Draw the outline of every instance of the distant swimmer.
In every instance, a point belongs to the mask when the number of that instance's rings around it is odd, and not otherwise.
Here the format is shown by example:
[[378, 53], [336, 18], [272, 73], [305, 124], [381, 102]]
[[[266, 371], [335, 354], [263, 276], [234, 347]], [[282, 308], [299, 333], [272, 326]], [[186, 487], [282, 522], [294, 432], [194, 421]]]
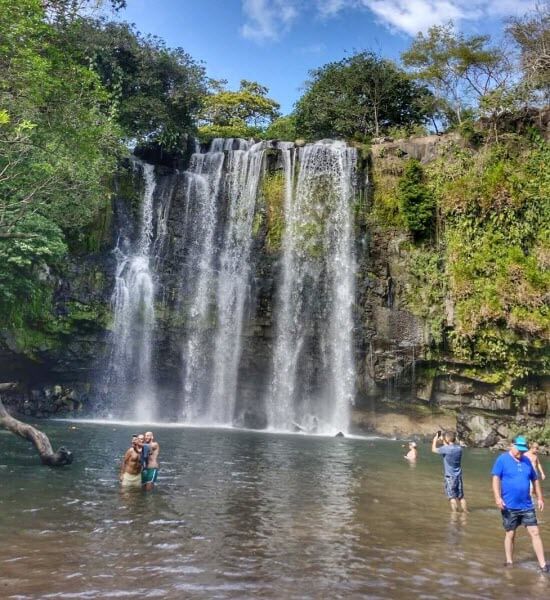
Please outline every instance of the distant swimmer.
[[132, 435], [131, 447], [126, 452], [123, 458], [119, 477], [122, 487], [133, 488], [141, 488], [141, 472], [142, 468], [141, 463], [141, 443], [138, 435]]
[[411, 462], [416, 462], [416, 461], [418, 457], [418, 453], [417, 444], [413, 441], [408, 444], [409, 449], [407, 453], [404, 457], [407, 460]]
[[144, 440], [145, 444], [148, 448], [147, 454], [145, 458], [145, 462], [144, 467], [141, 473], [141, 480], [144, 490], [149, 491], [153, 490], [156, 481], [158, 476], [159, 464], [158, 458], [160, 451], [159, 443], [155, 441], [153, 433], [149, 431], [144, 434]]

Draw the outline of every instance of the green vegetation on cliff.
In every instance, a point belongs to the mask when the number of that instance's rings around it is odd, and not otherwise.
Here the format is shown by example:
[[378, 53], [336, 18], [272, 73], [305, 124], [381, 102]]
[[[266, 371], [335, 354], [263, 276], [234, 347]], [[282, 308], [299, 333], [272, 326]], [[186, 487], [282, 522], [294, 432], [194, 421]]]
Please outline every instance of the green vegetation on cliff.
[[374, 196], [371, 220], [374, 227], [392, 227], [411, 232], [411, 246], [406, 252], [408, 264], [407, 271], [406, 301], [410, 310], [428, 322], [434, 342], [445, 340], [454, 357], [505, 374], [505, 380], [519, 379], [533, 372], [547, 372], [549, 368], [550, 314], [548, 299], [550, 284], [550, 176], [547, 166], [550, 161], [550, 147], [537, 135], [502, 134], [497, 142], [490, 142], [475, 150], [456, 137], [444, 143], [437, 159], [422, 168], [418, 162], [383, 154], [374, 159]]

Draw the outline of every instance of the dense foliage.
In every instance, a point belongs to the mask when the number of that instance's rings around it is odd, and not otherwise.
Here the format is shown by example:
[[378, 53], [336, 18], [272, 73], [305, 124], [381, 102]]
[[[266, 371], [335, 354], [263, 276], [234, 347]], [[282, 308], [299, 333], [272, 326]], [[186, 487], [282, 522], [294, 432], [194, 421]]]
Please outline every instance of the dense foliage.
[[370, 52], [362, 52], [337, 62], [333, 62], [311, 72], [311, 78], [307, 85], [305, 94], [297, 103], [295, 113], [297, 134], [308, 139], [330, 138], [363, 139], [368, 136], [378, 136], [384, 131], [393, 126], [411, 126], [425, 121], [428, 116], [426, 98], [429, 94], [425, 88], [411, 80], [406, 73], [389, 60], [381, 58]]
[[239, 137], [243, 138], [260, 137], [273, 120], [279, 116], [279, 104], [267, 96], [269, 89], [254, 81], [241, 80], [239, 89], [235, 91], [225, 90], [226, 81], [215, 81], [213, 92], [205, 97], [203, 101], [203, 107], [200, 115], [201, 125], [198, 132], [202, 140], [207, 140], [217, 137]]
[[21, 305], [22, 291], [32, 306], [32, 292], [41, 293], [44, 277], [38, 278], [60, 259], [65, 250], [64, 233], [74, 234], [91, 221], [99, 208], [109, 200], [107, 175], [114, 170], [119, 149], [119, 129], [109, 109], [109, 96], [94, 71], [81, 65], [65, 52], [63, 40], [55, 27], [45, 21], [40, 0], [22, 0], [16, 3], [0, 0], [0, 144], [0, 305], [4, 319], [14, 310], [21, 311], [28, 305]]
[[432, 231], [435, 213], [435, 204], [433, 196], [425, 182], [424, 171], [419, 161], [411, 158], [406, 164], [403, 175], [398, 185], [398, 199], [400, 208], [405, 222], [410, 231], [418, 238], [424, 237]]
[[130, 24], [80, 18], [65, 27], [64, 38], [82, 65], [91, 65], [110, 95], [113, 109], [124, 136], [139, 142], [155, 142], [170, 150], [181, 148], [187, 135], [195, 133], [197, 116], [206, 92], [206, 80], [204, 68], [181, 48], [171, 49], [166, 47], [163, 41], [153, 36], [143, 36]]

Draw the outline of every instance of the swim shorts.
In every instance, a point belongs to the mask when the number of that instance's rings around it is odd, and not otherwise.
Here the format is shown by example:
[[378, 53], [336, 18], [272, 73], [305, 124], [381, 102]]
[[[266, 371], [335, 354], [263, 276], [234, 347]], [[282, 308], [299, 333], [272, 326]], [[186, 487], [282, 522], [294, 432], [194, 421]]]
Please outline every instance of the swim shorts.
[[501, 510], [503, 525], [505, 531], [514, 531], [519, 525], [530, 526], [537, 526], [537, 520], [534, 508], [529, 509], [507, 509]]
[[141, 476], [139, 473], [135, 475], [130, 474], [125, 471], [122, 476], [121, 485], [124, 487], [130, 487], [141, 488]]
[[462, 476], [460, 475], [456, 477], [450, 476], [445, 476], [444, 483], [444, 487], [447, 498], [452, 499], [461, 499], [464, 497], [463, 484]]
[[147, 468], [142, 470], [141, 477], [141, 484], [155, 483], [157, 479], [158, 475], [158, 468]]

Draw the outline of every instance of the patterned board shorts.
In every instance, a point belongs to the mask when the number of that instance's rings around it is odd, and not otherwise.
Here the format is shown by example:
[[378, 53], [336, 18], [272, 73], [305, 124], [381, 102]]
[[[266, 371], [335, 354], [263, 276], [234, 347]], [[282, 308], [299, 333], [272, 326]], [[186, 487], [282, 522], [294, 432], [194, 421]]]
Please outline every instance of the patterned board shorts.
[[527, 527], [530, 526], [537, 526], [537, 520], [534, 508], [529, 509], [507, 509], [501, 510], [503, 525], [505, 531], [514, 531], [518, 526], [523, 525]]
[[464, 496], [463, 485], [463, 481], [462, 476], [452, 477], [454, 476], [445, 476], [444, 483], [444, 488], [447, 498], [452, 499], [462, 499]]

